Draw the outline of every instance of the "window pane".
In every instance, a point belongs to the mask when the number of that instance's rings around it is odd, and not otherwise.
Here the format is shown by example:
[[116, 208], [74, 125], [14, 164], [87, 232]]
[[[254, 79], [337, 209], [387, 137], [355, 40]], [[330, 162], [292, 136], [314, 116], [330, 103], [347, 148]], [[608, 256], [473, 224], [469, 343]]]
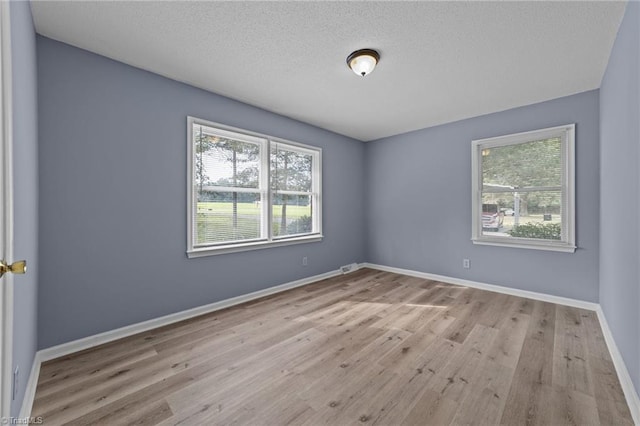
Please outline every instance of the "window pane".
[[561, 186], [562, 176], [561, 138], [554, 138], [504, 146], [481, 149], [482, 183], [485, 190], [502, 187], [515, 188]]
[[543, 191], [517, 192], [490, 193], [482, 193], [482, 234], [488, 236], [514, 237], [553, 240], [561, 240], [562, 221], [561, 191]]
[[221, 137], [209, 133], [213, 130], [200, 125], [194, 125], [193, 138], [195, 156], [194, 161], [194, 172], [195, 182], [199, 190], [219, 186], [253, 188], [259, 188], [260, 152], [260, 145], [256, 143]]
[[277, 195], [273, 194], [273, 202], [272, 227], [274, 236], [280, 236], [309, 233], [313, 232], [312, 210], [311, 196], [307, 195]]
[[282, 144], [272, 143], [270, 160], [271, 166], [271, 188], [275, 190], [282, 190], [312, 192], [312, 173], [313, 155], [297, 151], [284, 148]]
[[291, 143], [275, 141], [270, 137], [188, 117], [189, 136], [187, 142], [191, 164], [188, 178], [191, 189], [188, 197], [189, 233], [187, 254], [189, 258], [212, 254], [247, 250], [272, 245], [280, 245], [288, 239], [306, 241], [306, 238], [296, 238], [315, 233], [321, 239], [321, 207], [320, 178], [321, 150], [313, 147]]
[[203, 245], [215, 243], [239, 241], [261, 238], [261, 199], [258, 193], [221, 192], [209, 191], [199, 192], [195, 222], [195, 245]]
[[473, 175], [472, 208], [473, 212], [472, 239], [474, 244], [499, 245], [567, 252], [575, 252], [575, 207], [574, 176], [575, 124], [566, 125], [472, 141]]

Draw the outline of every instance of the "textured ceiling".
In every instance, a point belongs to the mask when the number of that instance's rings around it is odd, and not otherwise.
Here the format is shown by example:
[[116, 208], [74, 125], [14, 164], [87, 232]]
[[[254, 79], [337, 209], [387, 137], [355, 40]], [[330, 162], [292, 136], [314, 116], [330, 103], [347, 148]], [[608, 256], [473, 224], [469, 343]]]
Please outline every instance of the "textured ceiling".
[[[243, 2], [77, 2], [33, 1], [32, 7], [36, 28], [39, 34], [265, 109], [365, 141], [598, 88], [625, 8], [625, 2]], [[374, 72], [363, 79], [346, 68], [346, 55], [362, 47], [378, 49], [382, 59]]]

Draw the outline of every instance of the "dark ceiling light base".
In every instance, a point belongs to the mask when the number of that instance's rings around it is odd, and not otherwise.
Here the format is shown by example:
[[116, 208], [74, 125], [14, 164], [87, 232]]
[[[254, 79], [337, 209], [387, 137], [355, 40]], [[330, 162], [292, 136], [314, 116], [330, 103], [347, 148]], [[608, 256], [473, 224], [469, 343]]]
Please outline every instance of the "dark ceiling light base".
[[361, 49], [356, 51], [355, 51], [348, 56], [346, 61], [348, 66], [358, 75], [363, 77], [372, 72], [379, 61], [380, 57], [379, 53], [375, 50], [371, 49]]

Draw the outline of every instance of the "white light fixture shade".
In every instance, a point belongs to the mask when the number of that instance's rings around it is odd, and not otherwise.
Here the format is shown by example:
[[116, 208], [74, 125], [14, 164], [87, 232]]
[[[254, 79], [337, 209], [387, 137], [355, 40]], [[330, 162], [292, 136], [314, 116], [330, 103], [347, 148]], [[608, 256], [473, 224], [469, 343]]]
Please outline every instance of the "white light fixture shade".
[[372, 72], [377, 64], [380, 57], [377, 51], [370, 49], [361, 49], [350, 54], [347, 59], [347, 64], [353, 71], [356, 74], [363, 77]]

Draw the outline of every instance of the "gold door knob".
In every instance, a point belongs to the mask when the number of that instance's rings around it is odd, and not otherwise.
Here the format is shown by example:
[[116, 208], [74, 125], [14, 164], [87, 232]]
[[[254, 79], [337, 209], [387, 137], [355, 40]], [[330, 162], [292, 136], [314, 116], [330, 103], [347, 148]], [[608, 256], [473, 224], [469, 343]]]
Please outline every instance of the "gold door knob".
[[4, 260], [0, 260], [0, 277], [2, 277], [5, 273], [10, 272], [16, 274], [22, 274], [26, 273], [27, 268], [26, 264], [26, 260], [17, 261], [9, 265]]

